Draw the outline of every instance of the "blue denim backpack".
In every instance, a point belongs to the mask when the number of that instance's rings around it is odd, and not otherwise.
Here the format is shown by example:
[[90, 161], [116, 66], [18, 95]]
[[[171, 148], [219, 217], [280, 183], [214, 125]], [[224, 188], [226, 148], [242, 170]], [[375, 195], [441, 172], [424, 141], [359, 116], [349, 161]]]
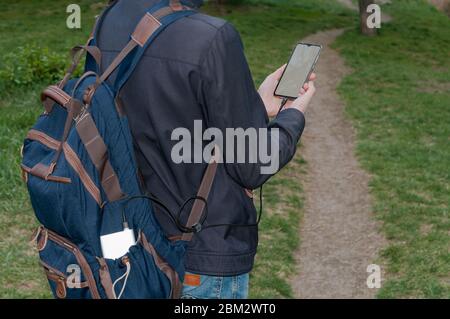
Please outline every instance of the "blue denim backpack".
[[[102, 74], [98, 74], [102, 54], [96, 45], [95, 29], [86, 45], [75, 47], [72, 51], [73, 62], [66, 75], [58, 85], [52, 85], [44, 90], [41, 97], [45, 110], [27, 135], [23, 147], [22, 173], [27, 185], [34, 211], [41, 225], [34, 235], [41, 263], [55, 298], [176, 298], [180, 295], [184, 273], [183, 260], [187, 243], [199, 226], [218, 163], [213, 159], [207, 168], [197, 196], [192, 198], [193, 204], [187, 224], [183, 226], [174, 218], [184, 233], [179, 239], [169, 240], [163, 233], [154, 215], [152, 206], [157, 200], [150, 200], [143, 192], [133, 151], [133, 143], [127, 119], [122, 112], [117, 97], [120, 90], [132, 73], [146, 49], [160, 32], [173, 22], [194, 13], [177, 0], [164, 0], [150, 8], [138, 24], [125, 48]], [[107, 259], [103, 257], [100, 236], [123, 231], [126, 227], [132, 229], [137, 243], [130, 247], [128, 253], [118, 259]], [[70, 79], [82, 56], [87, 52], [85, 73], [78, 79]], [[109, 85], [105, 81], [114, 71], [118, 73], [113, 84]], [[98, 25], [112, 3], [97, 20]]]

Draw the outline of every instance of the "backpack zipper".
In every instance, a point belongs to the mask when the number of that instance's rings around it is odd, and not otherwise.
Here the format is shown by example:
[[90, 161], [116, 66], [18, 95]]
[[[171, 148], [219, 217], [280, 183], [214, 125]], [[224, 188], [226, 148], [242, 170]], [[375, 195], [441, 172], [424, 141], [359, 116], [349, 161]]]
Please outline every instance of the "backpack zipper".
[[100, 190], [98, 188], [87, 173], [80, 160], [76, 154], [70, 146], [66, 143], [63, 144], [63, 149], [66, 159], [78, 175], [83, 184], [87, 190], [91, 195], [100, 207], [102, 203]]

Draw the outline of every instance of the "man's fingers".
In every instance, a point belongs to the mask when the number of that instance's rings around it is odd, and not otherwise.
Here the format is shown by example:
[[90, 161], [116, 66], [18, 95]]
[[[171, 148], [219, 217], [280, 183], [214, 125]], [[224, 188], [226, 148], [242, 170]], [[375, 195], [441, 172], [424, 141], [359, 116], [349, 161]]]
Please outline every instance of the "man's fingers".
[[[299, 97], [305, 95], [314, 95], [315, 91], [315, 87], [314, 82], [310, 81], [312, 82], [305, 83], [305, 84], [300, 90]], [[306, 90], [305, 88], [306, 85]]]
[[310, 81], [308, 84], [308, 88], [307, 93], [311, 93], [309, 94], [314, 95], [316, 87], [315, 89], [315, 86], [314, 81]]
[[317, 74], [313, 72], [313, 74], [312, 72], [309, 78], [309, 81], [315, 81], [317, 77], [316, 75]]
[[286, 66], [286, 64], [285, 64], [278, 69], [272, 74], [278, 82], [281, 78], [283, 73]]

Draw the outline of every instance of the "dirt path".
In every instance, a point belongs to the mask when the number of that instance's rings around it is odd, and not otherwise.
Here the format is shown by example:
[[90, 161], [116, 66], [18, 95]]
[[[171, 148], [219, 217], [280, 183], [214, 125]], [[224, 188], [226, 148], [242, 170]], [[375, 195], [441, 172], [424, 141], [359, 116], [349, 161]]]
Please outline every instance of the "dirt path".
[[378, 232], [378, 226], [371, 211], [371, 200], [368, 190], [368, 176], [360, 167], [354, 153], [354, 132], [350, 123], [344, 116], [344, 106], [336, 92], [336, 88], [343, 77], [349, 72], [337, 52], [328, 47], [344, 31], [340, 30], [324, 31], [303, 39], [307, 42], [320, 43], [325, 46], [317, 67], [318, 78], [317, 83], [318, 91], [313, 103], [307, 113], [307, 127], [302, 139], [303, 147], [300, 154], [307, 160], [307, 174], [304, 181], [305, 197], [305, 214], [301, 228], [301, 245], [297, 255], [298, 275], [293, 281], [294, 290], [298, 298], [372, 298], [377, 291], [367, 288], [366, 281], [368, 275], [366, 271], [368, 265], [373, 263], [377, 257], [379, 248], [383, 246], [383, 238]]

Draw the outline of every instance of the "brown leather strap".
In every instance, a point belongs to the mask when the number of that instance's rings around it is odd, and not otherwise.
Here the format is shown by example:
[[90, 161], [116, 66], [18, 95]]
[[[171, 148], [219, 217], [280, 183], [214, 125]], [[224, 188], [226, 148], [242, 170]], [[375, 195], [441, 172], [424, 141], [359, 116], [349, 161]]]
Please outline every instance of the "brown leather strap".
[[44, 104], [45, 109], [47, 113], [50, 113], [54, 103], [56, 102], [58, 104], [64, 107], [67, 107], [68, 102], [69, 103], [71, 99], [70, 95], [69, 95], [60, 88], [58, 86], [52, 85], [47, 88], [42, 92], [41, 96], [41, 100]]
[[[215, 146], [214, 155], [209, 163], [204, 175], [198, 191], [197, 196], [202, 199], [196, 199], [193, 204], [186, 226], [188, 228], [193, 226], [200, 222], [206, 205], [203, 199], [204, 199], [207, 200], [214, 181], [220, 156], [220, 151], [218, 146]], [[181, 240], [189, 241], [193, 238], [193, 233], [183, 233]]]
[[124, 48], [116, 57], [108, 67], [96, 81], [93, 85], [89, 86], [84, 94], [83, 101], [86, 105], [90, 105], [91, 101], [96, 90], [101, 84], [103, 82], [107, 79], [127, 56], [131, 53], [133, 49], [137, 47], [138, 43], [132, 39], [127, 44]]
[[160, 9], [153, 13], [152, 14], [156, 19], [161, 20], [163, 17], [168, 15], [174, 12], [174, 10], [172, 8], [168, 7], [164, 7]]
[[177, 0], [171, 1], [169, 7], [163, 7], [152, 14], [146, 13], [142, 18], [131, 35], [131, 39], [127, 44], [106, 69], [93, 86], [89, 88], [89, 89], [84, 100], [85, 104], [89, 104], [97, 88], [102, 82], [106, 81], [128, 55], [138, 46], [143, 47], [147, 41], [156, 31], [161, 26], [161, 22], [159, 20], [168, 15], [186, 8]]
[[170, 7], [163, 7], [152, 14], [148, 13], [145, 14], [136, 27], [131, 36], [131, 39], [120, 53], [116, 57], [100, 77], [99, 82], [100, 83], [106, 80], [114, 71], [135, 47], [140, 46], [144, 46], [147, 41], [161, 25], [160, 19], [176, 11]]
[[97, 203], [100, 207], [103, 204], [101, 196], [101, 192], [90, 176], [87, 172], [76, 153], [70, 146], [67, 142], [63, 144], [63, 151], [66, 159], [69, 164], [73, 169], [80, 179], [86, 189]]
[[106, 80], [114, 71], [126, 57], [138, 44], [133, 40], [130, 40], [124, 48], [116, 57], [108, 67], [101, 75], [97, 84], [98, 85]]
[[84, 46], [79, 45], [74, 47], [73, 47], [71, 52], [72, 56], [75, 56], [78, 52], [82, 52], [86, 51], [87, 52], [93, 57], [96, 62], [98, 66], [101, 66], [102, 56], [100, 49], [96, 46], [89, 45], [82, 45]]
[[[97, 79], [98, 77], [97, 73], [96, 73], [92, 71], [87, 71], [81, 76], [79, 78], [75, 84], [72, 90], [71, 96], [75, 96], [75, 92], [78, 88], [81, 83], [88, 77], [91, 76], [95, 76]], [[84, 97], [83, 100], [84, 102]]]
[[[50, 166], [45, 165], [41, 163], [37, 163], [29, 172], [31, 174], [39, 177], [43, 179], [47, 180], [48, 176], [49, 176], [52, 174], [53, 170], [54, 169]], [[23, 166], [25, 170], [26, 169], [23, 165], [22, 168]]]
[[[85, 52], [87, 52], [92, 55], [92, 56], [100, 68], [101, 62], [101, 52], [99, 48], [95, 46], [90, 46], [86, 45], [80, 45], [73, 47], [71, 51], [72, 63], [68, 69], [63, 79], [58, 83], [58, 87], [63, 88], [67, 83], [72, 76], [80, 62], [82, 57]], [[89, 43], [89, 39], [87, 43]]]
[[107, 147], [97, 128], [93, 119], [89, 112], [85, 112], [76, 122], [76, 129], [88, 153], [91, 160], [99, 173], [102, 186], [109, 201], [115, 201], [123, 197], [123, 195], [118, 178], [108, 158], [108, 152]]
[[[101, 63], [101, 53], [100, 49], [96, 46], [81, 45], [77, 45], [72, 48], [70, 53], [71, 55], [72, 60], [72, 64], [69, 68], [66, 75], [63, 80], [59, 83], [59, 88], [63, 88], [68, 79], [76, 69], [81, 59], [82, 55], [86, 52], [87, 52], [92, 55], [92, 56], [96, 62], [100, 67]], [[68, 74], [70, 76], [67, 78]]]
[[161, 25], [158, 19], [153, 15], [146, 13], [140, 21], [131, 36], [131, 39], [120, 53], [116, 57], [100, 77], [100, 83], [106, 80], [135, 47], [140, 46], [144, 46], [147, 41], [151, 36]]
[[41, 163], [37, 163], [32, 169], [28, 167], [21, 163], [21, 167], [22, 171], [27, 173], [49, 181], [64, 183], [71, 183], [71, 179], [70, 178], [57, 176], [52, 175], [54, 168], [52, 165], [48, 166]]
[[143, 247], [149, 254], [153, 256], [155, 263], [160, 270], [166, 275], [169, 280], [171, 284], [171, 290], [170, 299], [179, 299], [182, 291], [182, 283], [176, 271], [160, 256], [154, 247], [146, 238], [145, 234], [141, 231], [139, 234], [139, 241]]
[[169, 4], [170, 8], [174, 11], [179, 11], [183, 10], [184, 7], [183, 6], [180, 2], [179, 0], [170, 0]]
[[161, 22], [159, 20], [149, 13], [146, 13], [142, 18], [132, 34], [130, 38], [140, 46], [143, 47], [147, 41], [156, 30], [161, 26]]
[[72, 59], [72, 63], [63, 79], [58, 85], [61, 88], [63, 88], [72, 75], [81, 60], [82, 55], [86, 52], [88, 52], [92, 55], [99, 67], [101, 63], [101, 52], [99, 48], [94, 46], [89, 46], [89, 44], [94, 37], [94, 33], [97, 28], [100, 18], [97, 16], [95, 22], [88, 39], [84, 46], [77, 46], [71, 49], [71, 53]]
[[[93, 56], [99, 66], [101, 62], [101, 52], [97, 47], [93, 46], [89, 46], [90, 41], [93, 39], [93, 36], [99, 22], [99, 18], [97, 17], [92, 30], [89, 37], [84, 46], [78, 46], [74, 47], [71, 51], [72, 63], [66, 72], [65, 76], [63, 78], [58, 84], [58, 88], [62, 89], [67, 83], [72, 76], [81, 60], [83, 53], [87, 51]], [[42, 102], [45, 109], [47, 113], [51, 112], [53, 104], [51, 100], [45, 98]]]
[[[85, 169], [79, 158], [75, 152], [66, 141], [63, 145], [63, 151], [66, 159], [75, 172], [79, 177], [81, 181], [87, 190], [95, 200], [100, 207], [102, 204], [101, 195], [100, 191], [97, 186], [93, 181], [90, 176]], [[35, 129], [31, 129], [27, 134], [26, 138], [34, 141], [37, 141], [42, 144], [53, 150], [57, 150], [61, 142], [56, 140], [44, 133]], [[27, 169], [25, 165], [22, 169], [24, 179], [26, 182], [27, 174], [32, 169]], [[70, 179], [66, 177], [66, 181], [70, 183]], [[50, 180], [56, 176], [49, 176]], [[57, 177], [61, 182], [62, 177]]]
[[99, 273], [100, 281], [104, 289], [108, 299], [116, 299], [116, 296], [114, 290], [113, 285], [108, 266], [103, 258], [97, 257], [97, 259], [100, 265]]
[[63, 147], [63, 143], [67, 140], [70, 130], [72, 126], [72, 122], [80, 113], [83, 108], [83, 105], [78, 100], [71, 98], [67, 106], [68, 111], [65, 123], [62, 137], [57, 150], [52, 160], [52, 163], [56, 164], [62, 151]]

